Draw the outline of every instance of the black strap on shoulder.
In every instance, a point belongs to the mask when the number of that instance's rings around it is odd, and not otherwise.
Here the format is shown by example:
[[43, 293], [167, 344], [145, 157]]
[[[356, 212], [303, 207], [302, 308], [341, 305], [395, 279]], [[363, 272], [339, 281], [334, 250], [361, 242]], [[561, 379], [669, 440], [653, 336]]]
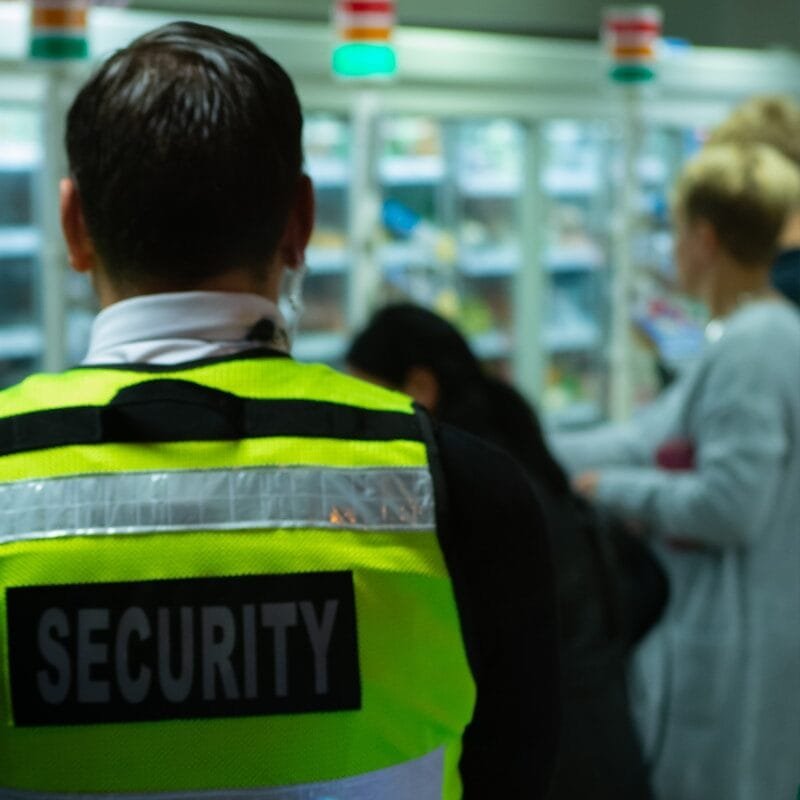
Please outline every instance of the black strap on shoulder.
[[0, 455], [8, 455], [21, 452], [37, 450], [71, 444], [76, 438], [85, 444], [96, 444], [102, 441], [101, 421], [96, 407], [75, 407], [70, 409], [29, 413], [7, 418], [0, 420]]
[[477, 624], [473, 586], [467, 564], [476, 559], [469, 554], [475, 545], [464, 538], [462, 530], [454, 530], [447, 478], [433, 421], [428, 410], [415, 402], [416, 415], [426, 447], [430, 472], [432, 477], [434, 493], [437, 537], [450, 575], [456, 600], [463, 641], [471, 671], [477, 681], [483, 673], [484, 659], [481, 652], [482, 637]]
[[441, 533], [449, 530], [450, 515], [446, 481], [432, 421], [429, 412], [418, 403], [414, 403], [416, 416], [426, 448], [429, 467], [433, 482], [437, 527]]
[[227, 392], [181, 380], [164, 379], [147, 381], [126, 387], [119, 391], [108, 406], [99, 409], [103, 442], [225, 440], [245, 437], [245, 400]]
[[33, 412], [0, 420], [0, 456], [61, 446], [109, 443], [141, 443], [195, 441], [220, 441], [277, 436], [344, 439], [369, 441], [422, 440], [416, 415], [365, 409], [340, 403], [299, 400], [278, 400], [245, 398], [187, 381], [171, 379], [154, 379], [123, 388], [107, 406], [80, 406]]

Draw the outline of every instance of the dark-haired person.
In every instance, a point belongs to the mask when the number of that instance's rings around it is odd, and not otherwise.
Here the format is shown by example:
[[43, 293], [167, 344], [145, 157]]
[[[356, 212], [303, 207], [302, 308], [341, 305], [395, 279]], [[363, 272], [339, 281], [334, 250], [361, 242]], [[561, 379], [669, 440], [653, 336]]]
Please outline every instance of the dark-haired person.
[[460, 428], [493, 443], [511, 454], [555, 495], [570, 494], [569, 480], [549, 452], [533, 410], [513, 386], [487, 373], [463, 336], [454, 325], [432, 311], [412, 303], [399, 302], [385, 306], [374, 313], [366, 326], [353, 339], [345, 359], [349, 372], [355, 376], [408, 394], [432, 413], [438, 421]]
[[682, 290], [706, 303], [714, 319], [707, 329], [707, 347], [696, 365], [632, 422], [558, 437], [555, 450], [576, 474], [577, 487], [643, 525], [670, 575], [671, 591], [667, 612], [636, 655], [640, 680], [637, 701], [657, 795], [664, 800], [741, 800], [793, 796], [800, 777], [800, 495], [800, 321], [796, 309], [770, 285], [770, 265], [785, 218], [800, 205], [800, 174], [790, 161], [767, 145], [708, 145], [687, 166], [677, 184], [674, 203], [676, 265]]
[[210, 27], [177, 22], [147, 34], [109, 58], [78, 93], [66, 122], [70, 176], [61, 183], [62, 221], [72, 267], [91, 276], [101, 303], [85, 363], [60, 375], [36, 375], [0, 394], [0, 590], [3, 630], [0, 664], [0, 797], [129, 797], [431, 800], [501, 796], [541, 797], [553, 765], [557, 693], [553, 586], [541, 509], [523, 474], [509, 459], [464, 436], [434, 428], [408, 398], [288, 357], [285, 324], [277, 308], [282, 275], [301, 266], [313, 221], [313, 193], [302, 168], [300, 108], [292, 83], [281, 67], [250, 42]]
[[571, 800], [583, 796], [601, 800], [645, 800], [652, 796], [642, 752], [632, 720], [626, 689], [628, 659], [633, 646], [657, 620], [667, 599], [666, 579], [648, 551], [609, 517], [605, 517], [572, 492], [568, 478], [549, 451], [533, 409], [511, 385], [487, 374], [458, 329], [437, 314], [410, 303], [398, 303], [379, 309], [352, 342], [346, 360], [352, 374], [406, 392], [431, 411], [438, 422], [457, 426], [494, 444], [514, 456], [525, 469], [539, 493], [547, 519], [555, 565], [560, 629], [562, 716], [559, 756], [547, 800]]

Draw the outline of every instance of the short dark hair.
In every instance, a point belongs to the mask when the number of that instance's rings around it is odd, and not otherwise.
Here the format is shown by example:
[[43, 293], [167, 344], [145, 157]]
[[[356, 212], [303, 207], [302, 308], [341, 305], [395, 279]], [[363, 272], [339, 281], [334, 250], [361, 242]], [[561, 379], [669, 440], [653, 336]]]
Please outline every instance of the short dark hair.
[[209, 26], [178, 21], [141, 36], [106, 60], [79, 92], [67, 115], [66, 144], [71, 174], [76, 183], [89, 233], [112, 282], [145, 281], [181, 289], [232, 269], [260, 269], [273, 257], [291, 207], [302, 170], [302, 113], [292, 81], [280, 65], [246, 39]]

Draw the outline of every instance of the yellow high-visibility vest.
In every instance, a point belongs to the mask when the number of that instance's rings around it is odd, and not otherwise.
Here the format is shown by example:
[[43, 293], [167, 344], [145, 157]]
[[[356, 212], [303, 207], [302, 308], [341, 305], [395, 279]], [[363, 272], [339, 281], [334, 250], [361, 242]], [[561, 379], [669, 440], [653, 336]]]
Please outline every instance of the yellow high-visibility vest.
[[462, 795], [458, 767], [462, 734], [474, 711], [475, 685], [468, 665], [453, 590], [436, 533], [436, 505], [426, 424], [406, 397], [349, 378], [322, 366], [299, 365], [288, 358], [241, 357], [181, 367], [78, 368], [59, 375], [37, 375], [0, 395], [0, 800], [79, 794], [221, 798], [451, 800]]

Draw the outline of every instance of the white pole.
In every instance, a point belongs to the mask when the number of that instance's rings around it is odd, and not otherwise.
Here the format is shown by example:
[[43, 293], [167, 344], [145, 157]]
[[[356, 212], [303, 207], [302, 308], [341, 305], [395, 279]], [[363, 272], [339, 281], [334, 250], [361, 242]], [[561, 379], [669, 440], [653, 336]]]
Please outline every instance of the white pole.
[[642, 137], [639, 86], [629, 85], [623, 88], [623, 170], [614, 246], [614, 267], [612, 289], [612, 308], [610, 354], [610, 401], [609, 414], [613, 421], [624, 421], [630, 417], [633, 405], [632, 350], [631, 313], [634, 284], [633, 240], [636, 232], [636, 216], [637, 180], [636, 167]]
[[59, 208], [59, 180], [67, 174], [66, 158], [64, 150], [65, 102], [68, 68], [61, 64], [53, 64], [48, 67], [45, 101], [43, 116], [43, 166], [40, 195], [42, 236], [41, 261], [42, 286], [40, 295], [41, 300], [44, 346], [42, 367], [46, 371], [61, 371], [66, 365], [66, 281], [67, 255], [61, 231]]
[[547, 281], [544, 266], [544, 226], [534, 223], [544, 217], [544, 200], [541, 188], [541, 124], [527, 126], [525, 133], [524, 174], [525, 178], [521, 200], [520, 225], [522, 244], [522, 261], [520, 269], [514, 276], [512, 292], [514, 332], [513, 367], [515, 383], [531, 403], [541, 408], [545, 383], [546, 355], [544, 349], [544, 299]]
[[352, 178], [349, 199], [349, 224], [351, 260], [348, 295], [348, 324], [351, 331], [361, 328], [366, 322], [375, 302], [380, 282], [379, 267], [376, 250], [376, 240], [380, 215], [380, 200], [374, 172], [376, 151], [375, 130], [380, 103], [376, 93], [367, 89], [355, 92], [352, 117], [351, 170]]

